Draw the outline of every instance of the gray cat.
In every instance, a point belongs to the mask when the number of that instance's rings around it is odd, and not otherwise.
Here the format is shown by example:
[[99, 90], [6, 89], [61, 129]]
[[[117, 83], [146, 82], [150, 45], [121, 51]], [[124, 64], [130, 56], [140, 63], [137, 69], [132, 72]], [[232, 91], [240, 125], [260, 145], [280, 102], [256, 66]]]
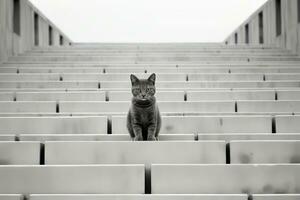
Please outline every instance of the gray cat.
[[152, 141], [158, 140], [158, 136], [161, 126], [161, 118], [159, 110], [156, 102], [155, 93], [156, 89], [155, 88], [155, 83], [156, 75], [152, 74], [148, 79], [138, 79], [136, 76], [132, 75], [130, 77], [132, 85], [132, 93], [133, 95], [132, 100], [132, 104], [127, 116], [127, 127], [131, 137], [135, 141], [141, 141], [145, 140]]

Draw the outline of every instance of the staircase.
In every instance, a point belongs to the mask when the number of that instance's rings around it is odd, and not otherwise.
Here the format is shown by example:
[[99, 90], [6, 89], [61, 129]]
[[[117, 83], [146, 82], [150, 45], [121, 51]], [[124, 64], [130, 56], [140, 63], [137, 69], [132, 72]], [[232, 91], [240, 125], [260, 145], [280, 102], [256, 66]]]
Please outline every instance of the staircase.
[[[12, 57], [0, 67], [0, 195], [0, 200], [179, 200], [300, 200], [300, 58], [286, 50], [259, 45], [187, 44], [76, 44], [70, 47], [36, 48], [17, 57]], [[132, 142], [126, 129], [126, 114], [129, 108], [131, 98], [129, 74], [147, 78], [152, 72], [157, 74], [157, 98], [163, 121], [159, 142]]]

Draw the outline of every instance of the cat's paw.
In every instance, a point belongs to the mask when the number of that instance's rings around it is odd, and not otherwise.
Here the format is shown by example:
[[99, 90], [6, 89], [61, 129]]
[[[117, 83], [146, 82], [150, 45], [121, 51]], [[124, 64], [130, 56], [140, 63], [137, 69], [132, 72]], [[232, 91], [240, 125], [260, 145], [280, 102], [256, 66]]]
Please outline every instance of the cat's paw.
[[152, 136], [154, 137], [148, 137], [147, 140], [150, 141], [156, 141], [157, 140], [156, 137]]
[[143, 137], [141, 136], [136, 136], [134, 139], [134, 141], [143, 141]]

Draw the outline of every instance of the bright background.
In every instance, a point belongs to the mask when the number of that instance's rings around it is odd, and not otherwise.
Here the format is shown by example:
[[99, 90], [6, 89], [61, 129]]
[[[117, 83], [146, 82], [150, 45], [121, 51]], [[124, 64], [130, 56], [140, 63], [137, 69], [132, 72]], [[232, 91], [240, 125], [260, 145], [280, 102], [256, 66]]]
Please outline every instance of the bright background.
[[80, 0], [29, 0], [39, 9], [65, 33], [75, 42], [221, 42], [245, 20], [267, 0]]

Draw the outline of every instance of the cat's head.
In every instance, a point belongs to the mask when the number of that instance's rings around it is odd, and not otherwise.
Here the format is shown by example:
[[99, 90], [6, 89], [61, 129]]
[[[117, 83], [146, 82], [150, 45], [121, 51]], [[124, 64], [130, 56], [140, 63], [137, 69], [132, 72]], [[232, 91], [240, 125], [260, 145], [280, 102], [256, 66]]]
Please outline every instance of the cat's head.
[[131, 75], [130, 77], [132, 85], [132, 89], [133, 99], [137, 101], [143, 101], [147, 102], [155, 100], [155, 98], [154, 96], [156, 91], [155, 84], [156, 76], [154, 73], [147, 79], [138, 79], [135, 75]]

